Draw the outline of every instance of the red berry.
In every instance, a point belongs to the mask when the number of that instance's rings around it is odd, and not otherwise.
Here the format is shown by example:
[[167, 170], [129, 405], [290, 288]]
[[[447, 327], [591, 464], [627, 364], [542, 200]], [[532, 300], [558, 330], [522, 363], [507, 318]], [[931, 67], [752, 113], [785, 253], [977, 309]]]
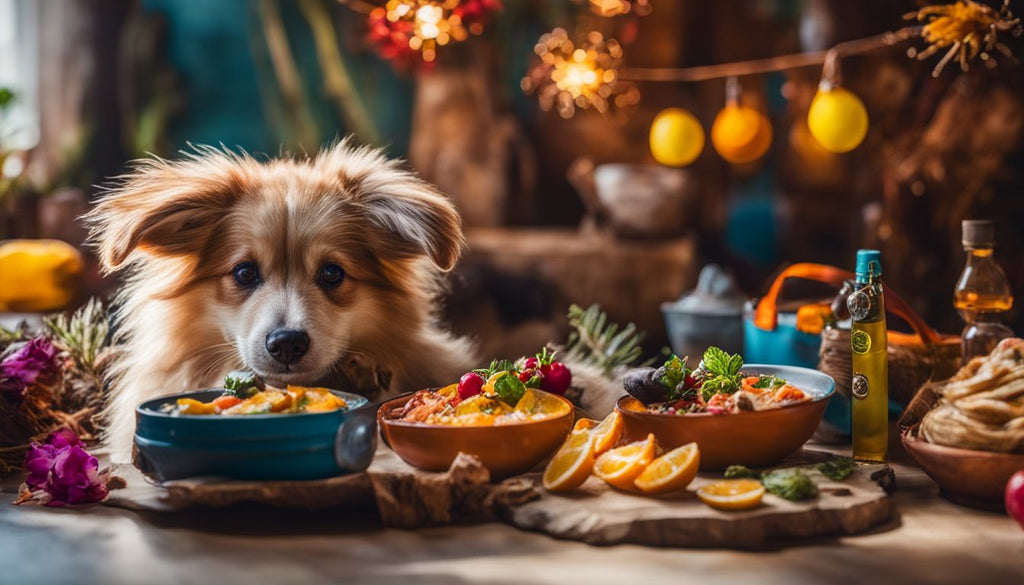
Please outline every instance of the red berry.
[[692, 388], [697, 382], [697, 380], [691, 375], [689, 375], [684, 378], [684, 383], [685, 387], [690, 388]]
[[470, 372], [463, 375], [460, 379], [457, 389], [458, 395], [463, 400], [480, 393], [485, 382], [482, 376], [474, 372]]
[[539, 364], [538, 358], [534, 357], [530, 357], [525, 359], [524, 366], [524, 370], [536, 370]]
[[565, 393], [571, 385], [572, 377], [571, 371], [562, 362], [554, 362], [550, 364], [541, 366], [541, 372], [544, 376], [541, 382], [541, 389], [552, 393], [561, 395]]
[[529, 381], [534, 375], [534, 370], [528, 369], [523, 371], [519, 372], [518, 377], [521, 382], [525, 383]]

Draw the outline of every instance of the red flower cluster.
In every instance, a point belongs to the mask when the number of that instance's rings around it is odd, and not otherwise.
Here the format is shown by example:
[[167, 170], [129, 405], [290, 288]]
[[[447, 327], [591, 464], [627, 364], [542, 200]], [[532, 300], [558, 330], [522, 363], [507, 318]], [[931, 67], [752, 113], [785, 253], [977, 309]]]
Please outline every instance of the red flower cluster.
[[443, 17], [454, 41], [465, 39], [467, 33], [480, 34], [492, 15], [503, 8], [501, 0], [401, 0], [401, 2], [389, 2], [386, 6], [375, 8], [368, 16], [368, 41], [377, 51], [380, 56], [390, 61], [398, 68], [404, 70], [433, 67], [434, 52], [437, 44], [445, 44], [445, 39], [435, 43], [433, 37], [417, 38], [417, 13], [420, 6], [435, 5], [444, 11]]

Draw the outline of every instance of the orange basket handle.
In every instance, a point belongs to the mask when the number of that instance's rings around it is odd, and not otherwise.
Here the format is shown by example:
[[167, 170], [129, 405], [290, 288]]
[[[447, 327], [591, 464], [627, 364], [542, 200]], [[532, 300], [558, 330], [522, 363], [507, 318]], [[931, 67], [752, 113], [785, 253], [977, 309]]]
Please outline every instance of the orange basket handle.
[[[854, 273], [833, 266], [811, 263], [798, 263], [785, 268], [774, 281], [768, 292], [758, 303], [755, 309], [754, 322], [757, 327], [763, 330], [774, 330], [777, 325], [777, 306], [778, 298], [785, 280], [789, 278], [802, 278], [825, 283], [840, 288], [844, 282], [856, 278]], [[883, 284], [885, 298], [886, 310], [907, 322], [922, 343], [939, 343], [942, 337], [920, 317], [900, 296], [887, 286]]]
[[798, 263], [785, 268], [777, 277], [764, 297], [759, 301], [755, 310], [754, 322], [757, 327], [763, 330], [770, 331], [776, 329], [778, 316], [777, 301], [785, 280], [791, 278], [802, 278], [825, 283], [838, 288], [847, 280], [855, 278], [855, 274], [832, 266], [812, 263]]

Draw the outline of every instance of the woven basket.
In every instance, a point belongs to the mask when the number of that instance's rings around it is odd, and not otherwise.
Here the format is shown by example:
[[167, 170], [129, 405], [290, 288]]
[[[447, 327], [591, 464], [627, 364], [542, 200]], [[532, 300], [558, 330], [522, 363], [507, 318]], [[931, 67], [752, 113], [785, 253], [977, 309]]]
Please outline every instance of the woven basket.
[[[915, 333], [907, 334], [890, 331], [887, 337], [888, 359], [888, 390], [890, 400], [904, 406], [910, 402], [919, 388], [927, 382], [945, 379], [953, 375], [959, 367], [960, 357], [959, 336], [939, 334], [929, 326], [893, 291], [887, 287], [884, 291], [886, 311], [909, 324]], [[837, 393], [848, 398], [851, 394], [852, 362], [851, 335], [849, 330], [830, 328], [822, 332], [818, 369], [835, 378]]]
[[[959, 337], [944, 335], [938, 343], [899, 344], [890, 340], [888, 346], [888, 387], [890, 399], [902, 405], [907, 405], [921, 386], [928, 382], [945, 379], [954, 374], [959, 367], [960, 355]], [[851, 394], [852, 363], [851, 334], [849, 330], [826, 329], [822, 334], [819, 369], [835, 379], [837, 393], [848, 398]]]

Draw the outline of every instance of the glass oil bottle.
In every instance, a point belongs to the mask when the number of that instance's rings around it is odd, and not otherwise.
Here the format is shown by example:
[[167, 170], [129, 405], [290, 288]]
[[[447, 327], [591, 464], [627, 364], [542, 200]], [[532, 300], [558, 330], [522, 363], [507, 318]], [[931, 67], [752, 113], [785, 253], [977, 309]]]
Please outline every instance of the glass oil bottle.
[[852, 319], [851, 332], [852, 360], [852, 430], [853, 456], [856, 461], [868, 463], [883, 463], [887, 461], [888, 421], [887, 331], [886, 326], [880, 252], [873, 250], [858, 250], [856, 265], [856, 283], [853, 291], [847, 298], [847, 305]]
[[954, 293], [954, 305], [966, 323], [961, 337], [962, 363], [966, 364], [973, 357], [988, 355], [1001, 340], [1013, 336], [1013, 331], [1000, 322], [1003, 314], [1010, 310], [1013, 304], [1013, 295], [1005, 274], [994, 259], [995, 237], [994, 222], [981, 220], [963, 220], [962, 225], [962, 243], [967, 257], [964, 269], [956, 285]]

